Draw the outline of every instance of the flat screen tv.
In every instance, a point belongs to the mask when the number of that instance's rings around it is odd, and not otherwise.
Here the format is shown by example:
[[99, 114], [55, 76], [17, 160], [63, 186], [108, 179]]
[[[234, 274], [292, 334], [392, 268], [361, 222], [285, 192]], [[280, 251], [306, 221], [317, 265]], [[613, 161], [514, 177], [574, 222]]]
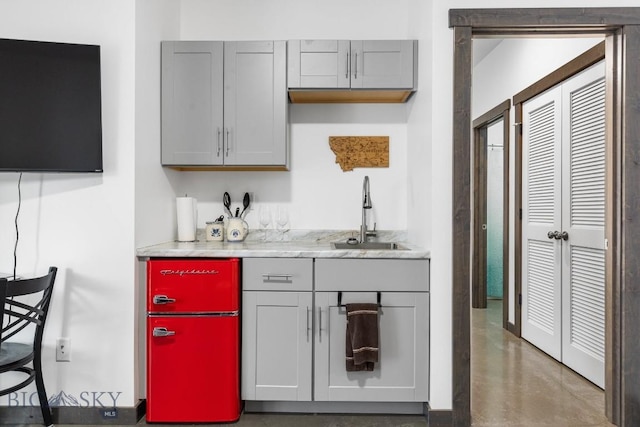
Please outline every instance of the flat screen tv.
[[103, 172], [102, 151], [101, 88], [100, 46], [34, 41], [0, 39], [0, 171], [29, 172]]

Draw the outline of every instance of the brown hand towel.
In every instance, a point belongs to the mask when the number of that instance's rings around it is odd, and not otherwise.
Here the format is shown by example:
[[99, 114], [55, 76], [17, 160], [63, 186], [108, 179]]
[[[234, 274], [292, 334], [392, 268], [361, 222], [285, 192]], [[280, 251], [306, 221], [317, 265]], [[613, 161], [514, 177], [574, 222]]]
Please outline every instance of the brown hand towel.
[[346, 304], [347, 318], [346, 341], [346, 371], [374, 371], [374, 363], [378, 362], [378, 344], [379, 340], [378, 333], [378, 304], [357, 303], [355, 304]]

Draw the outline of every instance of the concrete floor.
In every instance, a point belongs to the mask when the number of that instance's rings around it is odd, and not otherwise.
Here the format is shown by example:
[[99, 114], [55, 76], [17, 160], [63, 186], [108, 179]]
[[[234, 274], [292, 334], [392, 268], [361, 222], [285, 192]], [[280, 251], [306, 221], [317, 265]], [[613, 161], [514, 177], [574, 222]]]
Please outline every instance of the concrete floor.
[[[472, 426], [482, 427], [497, 426], [507, 427], [530, 426], [540, 426], [611, 427], [604, 415], [604, 392], [571, 370], [560, 364], [525, 341], [519, 339], [502, 329], [502, 302], [489, 300], [487, 309], [472, 309]], [[239, 422], [232, 424], [214, 424], [197, 426], [276, 427], [419, 427], [427, 426], [425, 418], [421, 416], [321, 415], [263, 414], [243, 414]], [[175, 426], [180, 424], [148, 424], [155, 427]], [[143, 419], [138, 425], [147, 426]]]
[[570, 369], [559, 363], [527, 342], [516, 337], [502, 328], [502, 301], [488, 300], [488, 309], [472, 309], [472, 426], [576, 426], [611, 426], [604, 414], [604, 391]]

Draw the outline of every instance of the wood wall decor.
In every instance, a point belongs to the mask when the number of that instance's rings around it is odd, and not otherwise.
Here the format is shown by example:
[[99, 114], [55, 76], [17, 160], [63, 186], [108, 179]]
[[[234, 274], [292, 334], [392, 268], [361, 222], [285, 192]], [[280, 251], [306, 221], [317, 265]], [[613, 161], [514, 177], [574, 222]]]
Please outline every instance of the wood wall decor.
[[336, 163], [340, 164], [343, 171], [351, 171], [356, 167], [360, 168], [364, 167], [389, 168], [389, 136], [329, 136], [329, 142], [330, 148], [336, 155]]

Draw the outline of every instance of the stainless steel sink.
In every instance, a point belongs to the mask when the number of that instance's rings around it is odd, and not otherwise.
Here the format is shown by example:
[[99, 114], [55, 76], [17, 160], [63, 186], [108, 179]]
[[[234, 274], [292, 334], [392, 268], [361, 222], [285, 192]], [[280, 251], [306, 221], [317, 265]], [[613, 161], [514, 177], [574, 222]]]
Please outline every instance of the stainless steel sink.
[[333, 242], [332, 245], [333, 249], [352, 250], [407, 250], [407, 248], [394, 242], [366, 242], [362, 243], [358, 242], [351, 243], [345, 242]]

